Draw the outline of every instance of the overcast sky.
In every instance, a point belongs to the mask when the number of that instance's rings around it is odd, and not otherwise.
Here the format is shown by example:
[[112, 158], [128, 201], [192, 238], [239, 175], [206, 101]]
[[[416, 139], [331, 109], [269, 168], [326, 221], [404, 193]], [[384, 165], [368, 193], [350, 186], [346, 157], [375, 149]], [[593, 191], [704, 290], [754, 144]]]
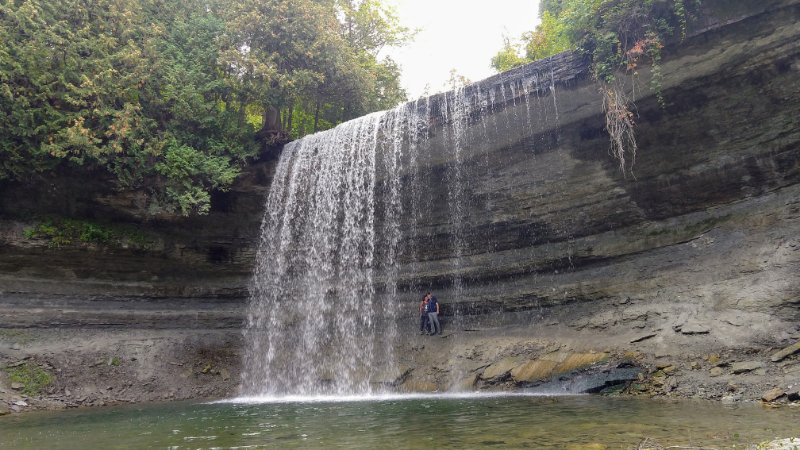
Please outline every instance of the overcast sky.
[[525, 31], [532, 30], [537, 23], [538, 0], [484, 0], [480, 1], [462, 0], [387, 0], [388, 4], [394, 4], [402, 25], [420, 29], [414, 42], [400, 49], [390, 49], [387, 53], [401, 65], [403, 75], [402, 80], [410, 99], [418, 98], [429, 84], [431, 93], [440, 92], [449, 78], [451, 68], [474, 82], [492, 75], [494, 71], [490, 66], [491, 58], [502, 46], [504, 33], [516, 39]]

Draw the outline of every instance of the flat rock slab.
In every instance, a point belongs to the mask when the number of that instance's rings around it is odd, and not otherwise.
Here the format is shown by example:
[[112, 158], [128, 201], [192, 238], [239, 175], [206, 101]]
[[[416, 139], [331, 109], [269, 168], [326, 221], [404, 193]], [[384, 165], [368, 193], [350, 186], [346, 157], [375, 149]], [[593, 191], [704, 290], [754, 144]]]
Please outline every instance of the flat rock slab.
[[689, 335], [700, 334], [707, 334], [711, 332], [711, 328], [708, 324], [695, 320], [691, 319], [681, 326], [680, 331], [683, 334]]
[[732, 374], [740, 374], [749, 372], [754, 371], [758, 369], [762, 369], [765, 365], [759, 361], [748, 361], [744, 362], [739, 362], [732, 364], [731, 369]]
[[505, 375], [521, 363], [520, 358], [514, 357], [508, 357], [502, 359], [487, 367], [481, 375], [481, 379], [488, 380], [494, 379]]
[[765, 402], [772, 402], [783, 396], [786, 393], [780, 388], [775, 388], [768, 391], [763, 394], [761, 398]]
[[545, 380], [551, 376], [558, 363], [554, 361], [542, 360], [532, 360], [515, 367], [511, 372], [512, 378], [517, 382], [528, 382], [541, 381]]
[[576, 370], [585, 368], [597, 363], [604, 361], [608, 358], [608, 353], [585, 353], [555, 352], [543, 356], [539, 359], [527, 361], [515, 367], [511, 370], [511, 375], [515, 382], [526, 383], [538, 381], [544, 381], [555, 375], [572, 372]]
[[770, 358], [772, 362], [778, 362], [793, 354], [800, 352], [800, 340], [794, 344], [783, 349], [773, 354]]

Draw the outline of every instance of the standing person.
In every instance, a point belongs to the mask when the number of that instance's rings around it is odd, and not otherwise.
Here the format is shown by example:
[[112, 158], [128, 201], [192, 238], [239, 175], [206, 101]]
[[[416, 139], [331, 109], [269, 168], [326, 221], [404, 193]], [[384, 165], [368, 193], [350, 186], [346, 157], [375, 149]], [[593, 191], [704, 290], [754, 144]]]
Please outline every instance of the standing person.
[[428, 310], [427, 312], [428, 304], [428, 297], [427, 295], [422, 298], [419, 306], [420, 322], [420, 334], [429, 334], [429, 329]]
[[441, 326], [438, 319], [439, 309], [438, 299], [429, 292], [427, 293], [428, 303], [427, 308], [428, 314], [428, 318], [430, 325], [431, 331], [431, 335], [442, 334]]

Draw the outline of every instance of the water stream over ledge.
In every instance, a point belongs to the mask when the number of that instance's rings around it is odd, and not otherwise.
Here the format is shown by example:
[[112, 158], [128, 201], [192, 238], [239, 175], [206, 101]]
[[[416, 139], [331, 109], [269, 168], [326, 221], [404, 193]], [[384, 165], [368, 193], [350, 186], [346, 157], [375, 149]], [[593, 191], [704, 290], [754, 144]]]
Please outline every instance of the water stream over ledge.
[[[488, 159], [488, 147], [500, 137], [488, 138], [487, 128], [519, 121], [523, 109], [528, 130], [557, 126], [557, 113], [548, 115], [547, 108], [557, 111], [553, 77], [547, 78], [538, 69], [485, 90], [478, 84], [402, 105], [394, 109], [365, 116], [285, 145], [266, 201], [247, 317], [241, 391], [246, 395], [344, 395], [377, 393], [397, 383], [399, 370], [395, 353], [400, 312], [432, 286], [416, 286], [417, 273], [400, 273], [400, 265], [419, 261], [418, 247], [431, 244], [417, 234], [419, 226], [426, 226], [444, 241], [447, 255], [444, 279], [451, 288], [450, 306], [463, 297], [464, 263], [473, 240], [492, 241], [492, 234], [468, 237], [471, 228], [468, 204], [476, 200], [467, 175], [468, 158]], [[462, 368], [453, 367], [450, 389], [463, 377]], [[453, 330], [463, 326], [458, 311], [450, 318]], [[536, 124], [531, 119], [531, 97], [538, 102]], [[444, 214], [439, 223], [432, 223], [433, 209]], [[398, 289], [402, 277], [405, 285], [404, 293]]]
[[255, 399], [243, 399], [220, 403], [175, 403], [52, 412], [37, 412], [0, 418], [0, 448], [26, 449], [147, 448], [191, 449], [232, 448], [346, 448], [350, 449], [373, 448], [534, 448], [539, 449], [595, 448], [632, 449], [646, 438], [663, 446], [672, 445], [718, 448], [746, 448], [751, 444], [796, 433], [800, 412], [795, 408], [767, 409], [751, 404], [728, 406], [702, 401], [678, 401], [674, 402], [589, 396], [451, 395], [438, 396], [412, 395], [355, 400], [341, 397], [337, 400], [260, 402]]

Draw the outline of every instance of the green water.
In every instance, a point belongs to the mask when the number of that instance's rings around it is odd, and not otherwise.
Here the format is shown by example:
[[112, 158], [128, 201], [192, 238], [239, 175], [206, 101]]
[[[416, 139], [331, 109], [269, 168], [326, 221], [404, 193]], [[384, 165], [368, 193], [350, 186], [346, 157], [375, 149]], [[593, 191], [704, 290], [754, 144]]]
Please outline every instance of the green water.
[[176, 449], [255, 448], [437, 449], [446, 448], [598, 448], [597, 443], [612, 448], [632, 448], [648, 437], [662, 445], [701, 446], [719, 448], [745, 448], [752, 443], [800, 434], [800, 410], [791, 408], [765, 409], [756, 405], [725, 406], [706, 402], [670, 402], [581, 396], [569, 397], [400, 398], [378, 401], [319, 402], [295, 402], [263, 404], [211, 404], [183, 403], [38, 413], [0, 417], [0, 449], [115, 449], [148, 448]]

